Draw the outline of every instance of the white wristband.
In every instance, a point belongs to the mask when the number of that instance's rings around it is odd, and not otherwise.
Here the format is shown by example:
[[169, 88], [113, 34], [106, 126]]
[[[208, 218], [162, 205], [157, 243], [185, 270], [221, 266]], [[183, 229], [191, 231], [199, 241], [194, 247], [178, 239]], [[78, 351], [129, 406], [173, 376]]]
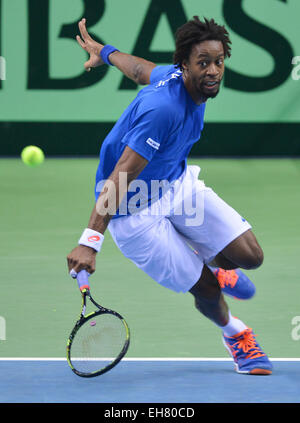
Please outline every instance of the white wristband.
[[104, 240], [104, 235], [100, 233], [89, 228], [86, 228], [83, 232], [80, 239], [79, 238], [78, 244], [87, 246], [92, 248], [98, 252], [100, 251], [102, 244]]

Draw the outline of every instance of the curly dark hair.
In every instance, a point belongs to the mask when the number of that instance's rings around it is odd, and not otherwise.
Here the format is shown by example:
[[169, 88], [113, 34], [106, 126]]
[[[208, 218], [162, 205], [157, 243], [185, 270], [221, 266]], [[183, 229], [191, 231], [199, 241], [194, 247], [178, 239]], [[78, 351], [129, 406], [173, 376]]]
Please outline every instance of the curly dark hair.
[[182, 70], [182, 65], [183, 61], [188, 61], [193, 45], [206, 40], [214, 40], [221, 41], [223, 45], [225, 58], [231, 56], [231, 51], [229, 35], [225, 27], [219, 25], [212, 19], [208, 20], [205, 17], [203, 23], [198, 16], [194, 16], [193, 18], [177, 29], [175, 36], [176, 38], [176, 48], [173, 57], [173, 63]]

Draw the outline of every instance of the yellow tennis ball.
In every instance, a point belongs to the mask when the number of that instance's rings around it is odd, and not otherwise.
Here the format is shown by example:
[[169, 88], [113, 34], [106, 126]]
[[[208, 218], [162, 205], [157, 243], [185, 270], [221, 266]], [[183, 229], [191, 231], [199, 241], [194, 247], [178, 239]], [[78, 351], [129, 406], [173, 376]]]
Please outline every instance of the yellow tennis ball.
[[44, 154], [42, 150], [39, 147], [30, 145], [24, 148], [21, 153], [21, 157], [23, 162], [27, 165], [33, 167], [37, 166], [42, 164], [44, 160]]

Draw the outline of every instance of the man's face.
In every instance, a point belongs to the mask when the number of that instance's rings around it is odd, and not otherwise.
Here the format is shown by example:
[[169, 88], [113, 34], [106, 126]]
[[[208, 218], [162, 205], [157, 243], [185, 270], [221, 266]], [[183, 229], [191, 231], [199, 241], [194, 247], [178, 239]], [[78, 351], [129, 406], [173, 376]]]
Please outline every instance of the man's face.
[[205, 101], [209, 98], [213, 98], [219, 93], [220, 85], [224, 72], [224, 51], [222, 41], [208, 40], [194, 45], [191, 52], [188, 62], [184, 62], [183, 65], [185, 80], [192, 91], [195, 98], [201, 98]]

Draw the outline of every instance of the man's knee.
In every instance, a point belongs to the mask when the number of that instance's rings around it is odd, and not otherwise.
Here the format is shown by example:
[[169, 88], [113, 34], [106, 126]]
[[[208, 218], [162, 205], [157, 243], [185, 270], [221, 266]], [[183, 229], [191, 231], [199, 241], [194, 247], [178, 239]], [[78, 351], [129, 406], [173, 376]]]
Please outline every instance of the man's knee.
[[263, 262], [264, 258], [264, 254], [262, 249], [258, 243], [254, 243], [253, 245], [249, 246], [249, 248], [246, 256], [244, 268], [249, 270], [250, 269], [255, 269], [261, 266]]
[[251, 230], [250, 230], [243, 234], [226, 247], [221, 253], [227, 259], [235, 263], [240, 267], [246, 269], [255, 269], [259, 267], [263, 263], [264, 257], [263, 251]]

